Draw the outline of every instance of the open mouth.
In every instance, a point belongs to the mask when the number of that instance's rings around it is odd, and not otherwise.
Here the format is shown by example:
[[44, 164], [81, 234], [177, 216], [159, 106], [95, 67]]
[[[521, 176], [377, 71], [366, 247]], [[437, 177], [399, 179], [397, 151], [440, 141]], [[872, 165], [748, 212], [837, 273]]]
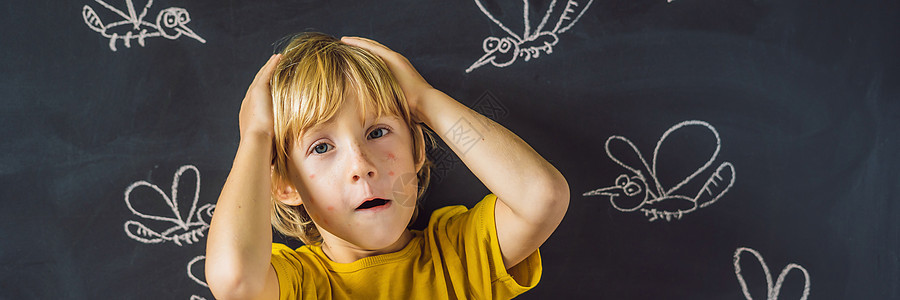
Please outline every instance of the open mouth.
[[374, 198], [376, 199], [369, 200], [362, 203], [356, 210], [363, 210], [375, 208], [384, 206], [389, 203], [390, 200], [378, 198]]

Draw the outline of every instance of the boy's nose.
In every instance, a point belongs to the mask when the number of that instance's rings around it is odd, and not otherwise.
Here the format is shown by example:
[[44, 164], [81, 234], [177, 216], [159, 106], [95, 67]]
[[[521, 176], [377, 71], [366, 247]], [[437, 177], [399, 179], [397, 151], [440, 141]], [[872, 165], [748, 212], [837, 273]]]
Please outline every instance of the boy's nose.
[[[360, 175], [356, 174], [354, 174], [352, 178], [354, 182], [355, 181], [358, 181], [361, 177]], [[371, 171], [366, 173], [366, 176], [372, 178], [370, 177], [374, 177], [374, 171]]]
[[356, 182], [363, 178], [374, 178], [376, 175], [376, 169], [373, 163], [368, 159], [369, 155], [362, 148], [357, 145], [353, 145], [349, 153], [350, 157], [350, 174], [352, 182]]

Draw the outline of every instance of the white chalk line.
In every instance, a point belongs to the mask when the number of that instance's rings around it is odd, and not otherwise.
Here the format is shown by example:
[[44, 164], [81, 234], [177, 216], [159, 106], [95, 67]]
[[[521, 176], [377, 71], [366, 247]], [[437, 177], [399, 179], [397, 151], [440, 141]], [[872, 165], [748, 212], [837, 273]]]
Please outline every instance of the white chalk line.
[[201, 261], [205, 261], [205, 256], [200, 255], [202, 256], [197, 256], [190, 260], [188, 264], [187, 265], [187, 273], [188, 277], [198, 284], [200, 285], [208, 288], [208, 284], [192, 273], [192, 266], [196, 263]]
[[[492, 15], [479, 0], [474, 0], [480, 11], [509, 35], [505, 37], [496, 37], [490, 36], [484, 39], [482, 46], [485, 54], [469, 67], [465, 73], [469, 73], [476, 69], [489, 63], [497, 67], [507, 67], [516, 61], [519, 56], [526, 61], [540, 56], [542, 52], [549, 55], [553, 52], [553, 48], [559, 41], [558, 35], [570, 29], [581, 17], [590, 6], [594, 0], [589, 0], [582, 7], [579, 1], [573, 0], [567, 0], [563, 10], [553, 30], [549, 31], [542, 30], [553, 12], [557, 2], [556, 0], [552, 0], [539, 25], [532, 31], [530, 23], [529, 10], [530, 4], [529, 0], [523, 0], [523, 15], [524, 31], [521, 37]], [[506, 61], [498, 61], [498, 55], [508, 56]], [[571, 16], [580, 10], [575, 17]]]
[[789, 272], [795, 269], [800, 271], [804, 277], [804, 284], [803, 293], [800, 299], [806, 300], [810, 292], [810, 276], [807, 270], [803, 267], [797, 264], [793, 263], [788, 264], [781, 272], [773, 285], [771, 273], [762, 256], [754, 249], [744, 247], [740, 247], [735, 251], [733, 263], [735, 269], [735, 273], [744, 295], [747, 300], [752, 300], [745, 279], [741, 273], [742, 271], [740, 255], [744, 252], [749, 252], [758, 260], [764, 272], [767, 285], [767, 300], [777, 300], [786, 276]]
[[[198, 262], [205, 261], [205, 256], [196, 256], [188, 262], [187, 267], [187, 273], [188, 277], [196, 283], [204, 287], [208, 288], [208, 284], [202, 280], [197, 276], [193, 274], [192, 269], [193, 265]], [[198, 295], [192, 295], [190, 299], [193, 300], [205, 300], [207, 299]]]
[[[686, 184], [690, 182], [710, 167], [717, 158], [721, 148], [721, 139], [715, 128], [705, 121], [689, 120], [678, 123], [664, 132], [653, 151], [652, 164], [648, 163], [636, 146], [627, 138], [615, 135], [608, 138], [605, 144], [606, 153], [611, 160], [632, 173], [619, 175], [614, 185], [586, 192], [582, 196], [608, 196], [613, 207], [622, 212], [642, 211], [650, 222], [661, 219], [668, 221], [675, 219], [681, 219], [684, 215], [713, 204], [726, 194], [735, 183], [736, 175], [734, 166], [729, 162], [722, 162], [706, 181], [694, 197], [690, 197], [675, 193]], [[659, 150], [671, 133], [689, 126], [698, 126], [709, 130], [715, 139], [715, 150], [708, 160], [690, 174], [670, 188], [664, 188], [657, 175], [657, 167]], [[640, 166], [632, 166], [622, 161], [614, 154], [610, 146], [614, 143], [627, 145], [640, 162]], [[684, 208], [670, 209], [656, 208], [657, 204], [665, 201], [676, 203], [680, 202], [690, 207]], [[634, 206], [627, 207], [616, 202], [623, 199]]]

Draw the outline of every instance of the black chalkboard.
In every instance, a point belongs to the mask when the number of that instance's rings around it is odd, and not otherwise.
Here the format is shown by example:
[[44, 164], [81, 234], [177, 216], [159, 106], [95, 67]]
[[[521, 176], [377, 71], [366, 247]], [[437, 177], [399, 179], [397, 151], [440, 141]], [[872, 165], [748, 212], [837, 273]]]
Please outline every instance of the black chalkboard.
[[[897, 1], [589, 0], [367, 1], [271, 1], [85, 0], [77, 1], [6, 1], [0, 20], [0, 134], [0, 187], [4, 200], [0, 224], [0, 299], [212, 299], [203, 277], [206, 225], [239, 143], [237, 113], [247, 85], [282, 37], [305, 30], [370, 37], [406, 55], [431, 84], [517, 133], [565, 175], [571, 188], [571, 206], [562, 224], [542, 248], [542, 282], [520, 299], [747, 299], [803, 299], [805, 286], [811, 299], [900, 299], [900, 172], [900, 54], [900, 5]], [[436, 175], [416, 225], [422, 227], [430, 212], [445, 205], [472, 205], [489, 191], [447, 149], [432, 149]], [[767, 288], [765, 268], [773, 288]]]

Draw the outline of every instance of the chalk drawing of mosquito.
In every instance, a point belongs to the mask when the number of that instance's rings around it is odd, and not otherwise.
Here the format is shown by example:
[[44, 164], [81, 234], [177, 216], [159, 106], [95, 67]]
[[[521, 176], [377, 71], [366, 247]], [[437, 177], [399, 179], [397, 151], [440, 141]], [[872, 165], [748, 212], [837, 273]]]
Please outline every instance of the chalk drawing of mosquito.
[[185, 25], [191, 21], [186, 9], [175, 7], [171, 7], [161, 10], [158, 14], [154, 23], [143, 21], [148, 9], [153, 4], [153, 0], [148, 0], [139, 13], [135, 9], [133, 0], [125, 0], [128, 14], [101, 0], [94, 0], [99, 4], [122, 17], [122, 20], [110, 23], [103, 23], [98, 15], [90, 6], [85, 5], [82, 10], [82, 16], [88, 27], [105, 37], [110, 39], [109, 46], [112, 51], [117, 51], [116, 42], [121, 39], [126, 47], [130, 49], [132, 40], [137, 40], [138, 44], [143, 47], [147, 38], [156, 37], [162, 37], [173, 40], [185, 35], [202, 43], [207, 42]]
[[[181, 247], [183, 243], [190, 244], [199, 242], [199, 238], [204, 236], [204, 232], [209, 228], [209, 221], [212, 216], [215, 206], [214, 204], [206, 204], [197, 209], [200, 187], [200, 174], [198, 169], [191, 165], [186, 165], [179, 168], [175, 174], [171, 188], [171, 196], [165, 194], [158, 186], [145, 181], [136, 181], [125, 190], [125, 202], [128, 208], [133, 214], [142, 218], [145, 223], [132, 220], [127, 221], [124, 225], [125, 233], [131, 238], [140, 242], [148, 244], [160, 243], [170, 241]], [[182, 175], [188, 171], [192, 171], [195, 176], [196, 185], [187, 215], [182, 214], [179, 204], [178, 190]], [[160, 197], [156, 199], [133, 199], [132, 194], [138, 188], [144, 189], [148, 188], [157, 193]], [[172, 216], [161, 216], [142, 213], [134, 207], [136, 201], [144, 208], [160, 208], [164, 211], [171, 210]], [[166, 207], [162, 207], [163, 203]]]
[[594, 0], [581, 1], [571, 0], [566, 1], [558, 20], [552, 30], [544, 29], [557, 4], [556, 0], [551, 1], [549, 7], [538, 26], [532, 29], [529, 16], [529, 0], [523, 0], [523, 7], [524, 31], [521, 36], [509, 28], [496, 18], [486, 9], [481, 0], [475, 0], [476, 4], [485, 15], [507, 33], [507, 37], [499, 37], [489, 36], [483, 42], [483, 49], [485, 54], [467, 69], [466, 73], [489, 63], [497, 67], [505, 67], [512, 64], [521, 56], [526, 62], [533, 58], [538, 58], [542, 51], [548, 55], [553, 52], [553, 48], [559, 41], [558, 35], [567, 31], [576, 23], [590, 6]]
[[[625, 137], [619, 136], [610, 136], [605, 143], [605, 150], [610, 159], [631, 172], [631, 174], [621, 174], [616, 180], [614, 185], [586, 192], [582, 196], [608, 196], [613, 207], [622, 212], [631, 212], [640, 210], [651, 222], [661, 218], [669, 222], [673, 219], [681, 219], [683, 215], [711, 205], [724, 195], [733, 185], [735, 181], [735, 171], [733, 165], [728, 162], [722, 162], [706, 181], [702, 188], [692, 197], [674, 193], [680, 188], [689, 182], [709, 167], [717, 157], [721, 147], [721, 140], [718, 133], [713, 126], [704, 121], [688, 120], [677, 124], [667, 130], [662, 136], [653, 152], [652, 165], [649, 165], [635, 145]], [[660, 147], [671, 133], [689, 126], [695, 126], [707, 129], [712, 133], [716, 140], [715, 150], [709, 159], [700, 167], [681, 181], [668, 189], [664, 188], [657, 175], [657, 158]], [[630, 147], [640, 162], [641, 166], [631, 166], [619, 159], [610, 149], [613, 144]]]
[[745, 251], [753, 255], [757, 260], [761, 266], [766, 277], [767, 289], [766, 300], [777, 300], [783, 283], [787, 274], [794, 269], [798, 270], [804, 275], [804, 286], [803, 293], [800, 299], [803, 300], [807, 299], [810, 291], [810, 276], [806, 269], [798, 264], [792, 263], [788, 264], [781, 272], [773, 286], [771, 273], [762, 256], [756, 250], [744, 247], [740, 247], [735, 251], [733, 263], [738, 281], [742, 289], [745, 299], [752, 300], [745, 280], [742, 274], [741, 255]]

